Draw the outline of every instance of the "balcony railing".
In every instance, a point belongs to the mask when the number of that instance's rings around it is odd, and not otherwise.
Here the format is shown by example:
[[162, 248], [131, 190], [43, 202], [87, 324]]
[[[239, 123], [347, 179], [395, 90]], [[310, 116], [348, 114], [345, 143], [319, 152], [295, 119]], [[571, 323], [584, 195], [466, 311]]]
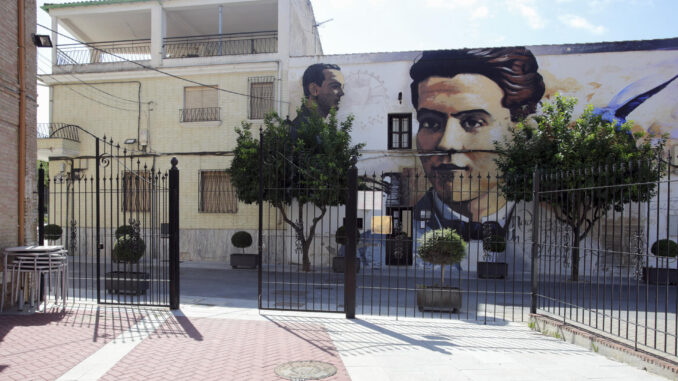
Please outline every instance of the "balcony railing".
[[212, 107], [208, 108], [198, 108], [180, 109], [180, 122], [193, 122], [216, 121], [220, 121], [220, 107]]
[[104, 63], [123, 62], [127, 60], [136, 61], [150, 60], [151, 56], [150, 47], [150, 40], [126, 40], [122, 41], [117, 41], [90, 43], [86, 46], [81, 44], [69, 44], [57, 46], [57, 65], [91, 64], [98, 63]]
[[78, 127], [74, 125], [70, 124], [62, 123], [37, 123], [37, 139], [54, 138], [60, 138], [73, 141], [78, 143], [79, 141]]
[[231, 55], [273, 53], [277, 52], [277, 36], [275, 32], [262, 32], [258, 33], [211, 35], [201, 36], [166, 38], [164, 48], [166, 58], [205, 57]]
[[[164, 52], [165, 58], [182, 58], [271, 53], [277, 52], [277, 34], [273, 32], [260, 32], [256, 33], [211, 35], [164, 38]], [[56, 65], [75, 65], [150, 60], [151, 56], [151, 42], [148, 38], [140, 40], [129, 40], [88, 43], [88, 45], [78, 44], [62, 44], [57, 46], [57, 60]]]

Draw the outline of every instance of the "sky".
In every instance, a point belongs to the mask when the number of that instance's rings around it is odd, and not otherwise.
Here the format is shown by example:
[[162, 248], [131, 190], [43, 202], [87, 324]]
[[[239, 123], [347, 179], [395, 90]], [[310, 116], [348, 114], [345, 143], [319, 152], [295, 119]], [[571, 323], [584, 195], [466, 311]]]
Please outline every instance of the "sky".
[[[554, 44], [653, 39], [678, 37], [678, 0], [311, 0], [323, 47], [324, 54], [335, 54], [400, 51]], [[42, 86], [39, 90], [38, 122], [49, 122], [48, 93]], [[51, 26], [49, 16], [39, 8], [42, 4], [69, 2], [74, 0], [38, 0], [38, 24]], [[49, 73], [51, 56], [49, 49], [39, 49], [39, 73]], [[50, 33], [38, 26], [38, 33]]]

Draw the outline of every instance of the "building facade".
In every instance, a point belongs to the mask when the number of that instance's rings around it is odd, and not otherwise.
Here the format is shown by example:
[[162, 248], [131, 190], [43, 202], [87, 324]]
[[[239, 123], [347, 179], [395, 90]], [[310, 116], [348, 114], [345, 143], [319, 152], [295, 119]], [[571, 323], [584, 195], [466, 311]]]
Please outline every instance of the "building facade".
[[36, 30], [36, 9], [35, 1], [5, 1], [0, 5], [0, 9], [5, 16], [0, 26], [0, 31], [4, 38], [0, 42], [3, 52], [0, 60], [0, 158], [3, 163], [0, 173], [0, 193], [2, 197], [0, 203], [0, 248], [35, 242], [37, 228], [36, 161], [36, 112], [37, 108], [36, 71], [36, 49], [32, 37]]

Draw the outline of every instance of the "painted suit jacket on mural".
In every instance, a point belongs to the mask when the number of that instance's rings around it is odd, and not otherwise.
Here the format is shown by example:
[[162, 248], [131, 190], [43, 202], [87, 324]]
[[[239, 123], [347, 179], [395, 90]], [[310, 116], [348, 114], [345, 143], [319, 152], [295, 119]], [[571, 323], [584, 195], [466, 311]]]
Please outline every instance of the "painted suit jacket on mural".
[[[443, 228], [451, 228], [455, 230], [462, 236], [465, 241], [478, 241], [490, 235], [500, 235], [506, 237], [507, 226], [514, 209], [514, 204], [511, 204], [501, 209], [497, 214], [483, 218], [481, 222], [475, 221], [471, 221], [465, 216], [453, 211], [438, 197], [433, 189], [429, 189], [426, 193], [417, 203], [414, 208], [414, 243], [415, 253], [418, 246], [418, 239], [428, 231]], [[461, 266], [457, 265], [454, 267], [461, 270]]]

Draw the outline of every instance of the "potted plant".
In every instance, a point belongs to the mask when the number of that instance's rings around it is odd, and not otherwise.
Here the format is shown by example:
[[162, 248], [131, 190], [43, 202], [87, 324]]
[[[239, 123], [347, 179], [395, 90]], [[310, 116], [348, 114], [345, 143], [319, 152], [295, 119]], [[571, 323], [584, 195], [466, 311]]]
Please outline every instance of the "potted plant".
[[[341, 225], [337, 230], [335, 234], [335, 242], [340, 246], [339, 255], [332, 258], [332, 270], [337, 273], [344, 273], [345, 269], [345, 258], [344, 256], [345, 246], [347, 243], [347, 237], [345, 227]], [[356, 273], [358, 273], [360, 269], [360, 261], [356, 257], [355, 265], [356, 269]], [[360, 233], [356, 229], [356, 242], [358, 242], [360, 238]]]
[[124, 225], [117, 228], [115, 232], [116, 240], [111, 253], [111, 261], [117, 264], [117, 270], [106, 272], [105, 277], [105, 288], [110, 293], [144, 294], [149, 287], [150, 281], [150, 275], [145, 272], [133, 271], [133, 266], [139, 262], [145, 253], [146, 245], [140, 234], [139, 222], [131, 218], [129, 225]]
[[505, 262], [500, 262], [499, 259], [501, 255], [506, 249], [506, 241], [503, 235], [495, 234], [487, 236], [483, 240], [483, 261], [479, 261], [477, 264], [477, 274], [480, 279], [505, 279], [508, 271], [508, 264]]
[[678, 256], [678, 245], [675, 241], [668, 239], [662, 239], [655, 242], [651, 248], [651, 253], [656, 256], [655, 261], [656, 267], [643, 267], [642, 280], [650, 284], [657, 284], [662, 285], [671, 284], [673, 285], [678, 284], [678, 269], [668, 267], [672, 260]]
[[447, 228], [432, 230], [423, 235], [419, 240], [418, 256], [425, 261], [435, 265], [440, 265], [441, 276], [439, 285], [419, 287], [417, 290], [417, 304], [420, 311], [428, 310], [435, 311], [445, 311], [456, 312], [462, 307], [462, 298], [461, 291], [457, 288], [445, 286], [445, 279], [444, 275], [446, 265], [452, 265], [460, 263], [466, 254], [466, 244], [461, 236], [454, 230]]
[[44, 226], [44, 238], [50, 241], [55, 241], [60, 239], [62, 235], [63, 231], [63, 230], [59, 225], [53, 224], [49, 224]]
[[257, 254], [245, 253], [244, 249], [251, 246], [253, 242], [251, 234], [245, 231], [237, 231], [231, 238], [231, 242], [234, 247], [242, 249], [242, 253], [234, 253], [230, 255], [230, 264], [234, 269], [242, 267], [245, 268], [256, 268], [259, 264], [259, 255]]

